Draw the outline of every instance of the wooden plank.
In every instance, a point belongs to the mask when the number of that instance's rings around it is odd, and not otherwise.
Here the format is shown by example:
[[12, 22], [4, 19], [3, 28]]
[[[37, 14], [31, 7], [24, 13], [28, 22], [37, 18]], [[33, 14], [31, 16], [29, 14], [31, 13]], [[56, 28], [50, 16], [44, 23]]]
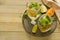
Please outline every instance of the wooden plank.
[[21, 22], [22, 20], [22, 14], [21, 14], [17, 13], [19, 14], [15, 13], [12, 13], [8, 14], [10, 13], [6, 14], [8, 13], [4, 14], [2, 14], [4, 13], [0, 14], [0, 22]]
[[30, 35], [24, 32], [0, 32], [0, 40], [60, 40], [60, 33], [54, 33], [48, 36], [44, 37], [38, 37]]
[[31, 0], [33, 1], [29, 0], [0, 0], [0, 5], [26, 5], [27, 2], [40, 2], [40, 0]]
[[9, 22], [11, 23], [7, 22], [0, 22], [0, 31], [24, 31], [24, 29], [22, 23], [18, 22]]
[[32, 2], [36, 2], [41, 3], [41, 0], [27, 0], [28, 3]]
[[0, 8], [0, 22], [20, 22], [22, 17], [22, 15], [24, 12], [26, 8], [26, 6], [11, 6], [1, 5]]
[[0, 32], [0, 40], [28, 40], [28, 39], [24, 32]]
[[3, 5], [25, 5], [26, 4], [26, 0], [0, 0], [0, 4]]
[[4, 5], [0, 5], [0, 13], [23, 13], [26, 8], [26, 6], [12, 6]]

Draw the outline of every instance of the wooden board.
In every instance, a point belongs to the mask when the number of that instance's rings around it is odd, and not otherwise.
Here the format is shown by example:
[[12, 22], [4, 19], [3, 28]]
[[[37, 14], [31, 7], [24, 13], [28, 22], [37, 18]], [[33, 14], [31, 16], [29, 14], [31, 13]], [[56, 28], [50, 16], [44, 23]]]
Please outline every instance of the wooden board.
[[25, 9], [26, 11], [26, 5], [29, 1], [29, 3], [33, 1], [33, 2], [37, 2], [40, 3], [40, 0], [0, 0], [0, 40], [60, 40], [60, 24], [58, 24], [56, 29], [52, 35], [45, 37], [35, 37], [30, 35], [26, 33], [23, 27], [22, 22], [22, 16]]

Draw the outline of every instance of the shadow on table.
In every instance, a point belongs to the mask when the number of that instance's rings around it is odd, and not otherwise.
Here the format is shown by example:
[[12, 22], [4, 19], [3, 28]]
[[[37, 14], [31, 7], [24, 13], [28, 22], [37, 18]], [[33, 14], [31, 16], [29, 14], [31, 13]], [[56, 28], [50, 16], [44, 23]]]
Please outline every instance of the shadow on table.
[[52, 34], [48, 36], [44, 37], [38, 37], [27, 34], [28, 38], [28, 40], [51, 40], [52, 36]]

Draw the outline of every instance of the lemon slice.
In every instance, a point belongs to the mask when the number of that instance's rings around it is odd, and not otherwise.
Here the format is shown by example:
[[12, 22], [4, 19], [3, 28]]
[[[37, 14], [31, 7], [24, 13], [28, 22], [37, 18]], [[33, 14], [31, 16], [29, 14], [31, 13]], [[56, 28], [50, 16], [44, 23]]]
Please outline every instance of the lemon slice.
[[37, 25], [34, 25], [32, 29], [32, 33], [36, 33], [37, 31]]
[[43, 13], [47, 11], [47, 9], [44, 5], [41, 5], [40, 9], [41, 7], [41, 12]]

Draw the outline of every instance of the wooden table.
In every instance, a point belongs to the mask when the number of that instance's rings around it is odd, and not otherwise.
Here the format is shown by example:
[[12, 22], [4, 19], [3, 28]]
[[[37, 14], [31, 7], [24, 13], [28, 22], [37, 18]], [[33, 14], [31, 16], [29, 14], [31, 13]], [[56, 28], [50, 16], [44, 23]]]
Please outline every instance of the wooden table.
[[39, 4], [40, 0], [0, 0], [0, 40], [60, 40], [60, 25], [57, 23], [58, 24], [56, 29], [53, 34], [49, 35], [51, 36], [43, 37], [35, 37], [26, 33], [23, 27], [22, 22], [22, 17], [23, 13], [26, 8], [26, 3], [29, 2], [29, 3], [33, 1], [36, 2], [38, 2]]

